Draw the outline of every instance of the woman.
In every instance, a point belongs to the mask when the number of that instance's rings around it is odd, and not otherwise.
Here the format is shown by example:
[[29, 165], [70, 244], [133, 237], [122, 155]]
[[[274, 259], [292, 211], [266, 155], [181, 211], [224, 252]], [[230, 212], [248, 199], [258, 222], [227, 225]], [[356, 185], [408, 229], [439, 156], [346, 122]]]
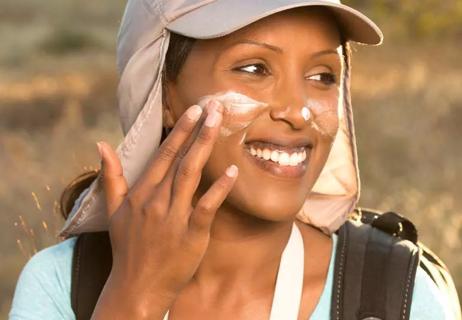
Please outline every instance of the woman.
[[[78, 199], [63, 229], [63, 235], [70, 236], [90, 231], [109, 230], [113, 253], [113, 266], [91, 319], [222, 319], [329, 319], [336, 235], [332, 234], [345, 220], [356, 204], [359, 192], [356, 153], [348, 91], [348, 40], [377, 45], [381, 42], [381, 32], [371, 21], [358, 12], [335, 1], [139, 1], [128, 2], [119, 38], [118, 62], [121, 75], [119, 91], [120, 111], [125, 138], [115, 153], [106, 142], [97, 144], [102, 158], [102, 173]], [[73, 319], [74, 315], [70, 303], [70, 269], [75, 241], [75, 236], [36, 255], [26, 266], [19, 281], [10, 315], [12, 319], [40, 318], [51, 319]], [[410, 319], [452, 319], [444, 300], [429, 277], [420, 268], [417, 273]]]

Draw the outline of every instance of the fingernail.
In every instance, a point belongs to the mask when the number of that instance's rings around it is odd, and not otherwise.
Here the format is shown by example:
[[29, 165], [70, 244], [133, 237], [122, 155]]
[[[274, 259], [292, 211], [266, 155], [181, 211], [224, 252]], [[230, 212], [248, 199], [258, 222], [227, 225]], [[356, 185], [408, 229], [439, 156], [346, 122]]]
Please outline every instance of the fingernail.
[[98, 151], [100, 155], [100, 158], [103, 159], [103, 149], [102, 142], [98, 142], [96, 143], [97, 145]]
[[205, 126], [209, 127], [213, 127], [217, 126], [217, 125], [220, 120], [221, 114], [218, 112], [214, 110], [212, 110], [207, 116], [206, 120], [205, 121]]
[[202, 113], [202, 109], [200, 106], [196, 105], [195, 105], [191, 107], [186, 111], [186, 115], [190, 120], [194, 121], [197, 121], [200, 117]]
[[223, 106], [220, 102], [216, 100], [212, 100], [212, 108], [218, 112], [220, 112], [220, 114], [223, 110]]
[[238, 167], [235, 165], [231, 165], [231, 166], [227, 168], [225, 172], [227, 176], [232, 178], [237, 176], [238, 172]]

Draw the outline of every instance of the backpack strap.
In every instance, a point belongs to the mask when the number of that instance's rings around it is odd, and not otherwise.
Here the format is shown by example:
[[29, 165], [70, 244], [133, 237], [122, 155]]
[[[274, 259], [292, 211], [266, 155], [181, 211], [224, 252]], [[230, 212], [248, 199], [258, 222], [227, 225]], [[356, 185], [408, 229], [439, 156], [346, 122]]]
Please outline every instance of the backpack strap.
[[331, 313], [331, 319], [337, 320], [346, 319], [400, 319], [404, 320], [409, 319], [410, 307], [416, 270], [419, 263], [419, 248], [410, 240], [388, 234], [377, 227], [382, 224], [386, 226], [387, 231], [393, 230], [401, 232], [405, 230], [402, 235], [411, 235], [412, 240], [416, 240], [417, 234], [406, 227], [394, 228], [386, 222], [396, 218], [389, 215], [382, 220], [375, 222], [379, 217], [366, 216], [371, 220], [364, 223], [357, 221], [348, 221], [340, 228], [335, 263]]
[[93, 233], [84, 233], [78, 236], [74, 249], [72, 266], [71, 299], [72, 308], [76, 316], [76, 320], [89, 320], [93, 312], [100, 294], [108, 277], [112, 267], [112, 252], [108, 232], [97, 232]]

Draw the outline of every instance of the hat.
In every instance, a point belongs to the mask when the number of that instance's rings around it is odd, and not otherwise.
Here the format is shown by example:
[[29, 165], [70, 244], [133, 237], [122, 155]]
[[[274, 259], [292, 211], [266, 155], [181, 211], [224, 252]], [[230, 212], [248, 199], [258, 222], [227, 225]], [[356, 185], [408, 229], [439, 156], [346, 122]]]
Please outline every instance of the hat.
[[[207, 39], [225, 35], [272, 14], [293, 8], [311, 6], [323, 6], [331, 10], [337, 19], [345, 39], [367, 44], [380, 44], [383, 37], [378, 27], [370, 20], [359, 12], [334, 0], [310, 1], [278, 0], [128, 0], [118, 37], [117, 60], [120, 77], [118, 90], [119, 112], [124, 138], [116, 150], [121, 162], [129, 188], [135, 183], [148, 161], [159, 145], [162, 132], [162, 74], [171, 31], [177, 33], [199, 39]], [[327, 233], [333, 232], [345, 222], [347, 216], [355, 207], [359, 197], [359, 179], [356, 146], [353, 123], [353, 115], [349, 95], [348, 66], [339, 105], [339, 129], [334, 141], [332, 149], [323, 170], [296, 217], [302, 221], [318, 227]], [[102, 180], [99, 175], [92, 184], [79, 197], [61, 232], [62, 237], [86, 232], [108, 230]]]
[[189, 37], [199, 39], [207, 39], [220, 37], [233, 32], [256, 21], [275, 13], [294, 8], [310, 6], [321, 6], [328, 7], [334, 14], [346, 39], [365, 44], [377, 45], [381, 43], [383, 39], [382, 33], [375, 23], [358, 11], [352, 8], [342, 4], [339, 0], [303, 1], [291, 0], [259, 0], [243, 1], [215, 0], [197, 10], [193, 10], [185, 13], [169, 23], [166, 28], [171, 31]]

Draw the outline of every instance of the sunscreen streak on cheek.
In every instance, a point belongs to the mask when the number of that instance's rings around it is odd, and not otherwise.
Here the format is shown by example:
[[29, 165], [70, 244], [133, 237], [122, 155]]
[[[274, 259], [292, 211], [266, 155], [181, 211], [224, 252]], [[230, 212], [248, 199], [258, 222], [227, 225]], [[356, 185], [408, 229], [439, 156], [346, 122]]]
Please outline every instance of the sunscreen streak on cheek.
[[204, 108], [210, 100], [215, 100], [221, 103], [224, 107], [224, 111], [222, 124], [220, 132], [221, 135], [226, 137], [246, 128], [255, 120], [268, 105], [267, 103], [260, 102], [242, 94], [231, 91], [220, 93], [203, 97], [199, 100], [198, 105]]
[[339, 121], [338, 106], [334, 104], [323, 103], [312, 99], [308, 99], [306, 105], [311, 113], [311, 124], [312, 128], [320, 132], [322, 135], [326, 135], [333, 138], [337, 133]]

